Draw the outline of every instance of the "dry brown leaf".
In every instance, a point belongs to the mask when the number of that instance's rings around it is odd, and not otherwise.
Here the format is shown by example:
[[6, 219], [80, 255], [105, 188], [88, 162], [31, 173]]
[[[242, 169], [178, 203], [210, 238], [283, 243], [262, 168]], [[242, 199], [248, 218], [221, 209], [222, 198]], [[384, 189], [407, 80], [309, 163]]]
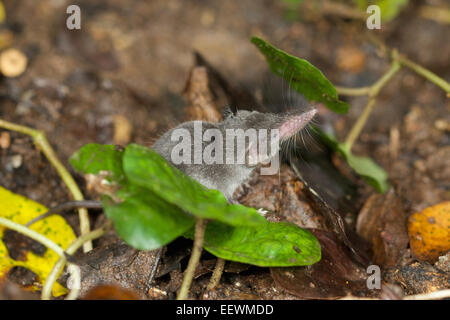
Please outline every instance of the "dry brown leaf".
[[407, 248], [409, 239], [408, 238], [406, 226], [406, 215], [401, 201], [391, 189], [386, 195], [376, 194], [372, 195], [365, 203], [358, 216], [356, 228], [358, 233], [372, 244], [373, 250], [373, 260], [375, 264], [385, 267], [392, 267], [396, 265], [404, 253]]
[[338, 238], [335, 234], [327, 231], [315, 229], [309, 230], [316, 236], [321, 244], [322, 250], [322, 259], [317, 263], [310, 266], [302, 267], [278, 268], [271, 268], [271, 274], [276, 284], [287, 292], [303, 299], [336, 299], [351, 294], [355, 296], [369, 296], [377, 293], [367, 288], [366, 281], [367, 275], [363, 267], [356, 262], [349, 250]]
[[91, 289], [83, 298], [83, 300], [138, 300], [140, 299], [138, 295], [129, 289], [125, 289], [117, 286], [109, 285], [101, 285]]

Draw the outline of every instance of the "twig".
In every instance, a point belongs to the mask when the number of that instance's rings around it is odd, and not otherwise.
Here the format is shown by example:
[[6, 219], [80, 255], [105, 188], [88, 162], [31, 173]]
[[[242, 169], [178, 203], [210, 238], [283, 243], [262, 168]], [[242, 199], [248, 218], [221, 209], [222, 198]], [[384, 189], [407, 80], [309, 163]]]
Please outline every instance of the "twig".
[[215, 268], [212, 275], [209, 283], [207, 287], [207, 290], [211, 290], [215, 288], [219, 283], [224, 269], [225, 261], [224, 259], [218, 257]]
[[423, 294], [419, 294], [406, 296], [402, 299], [404, 300], [433, 300], [438, 299], [449, 298], [450, 296], [450, 289], [445, 289], [447, 290], [436, 291], [429, 293]]
[[[450, 289], [445, 289], [447, 290], [436, 291], [429, 293], [404, 296], [401, 300], [432, 300], [448, 298], [450, 297]], [[360, 297], [350, 295], [339, 299], [340, 300], [383, 300], [378, 298]]]
[[[49, 161], [54, 167], [68, 188], [75, 200], [84, 200], [83, 196], [81, 192], [73, 178], [58, 158], [45, 136], [44, 132], [20, 125], [5, 121], [0, 119], [0, 127], [13, 131], [19, 132], [28, 135], [32, 137], [34, 142], [46, 156]], [[90, 224], [87, 210], [83, 208], [78, 209], [79, 215], [81, 236], [90, 232]], [[92, 248], [92, 242], [88, 241], [83, 245], [84, 252], [89, 252]]]
[[84, 208], [99, 209], [103, 208], [102, 202], [97, 200], [83, 200], [79, 201], [70, 201], [49, 209], [47, 212], [33, 219], [26, 224], [27, 228], [28, 227], [35, 223], [52, 215], [60, 212], [66, 210], [77, 208]]
[[178, 295], [177, 300], [186, 300], [188, 295], [188, 294], [195, 272], [197, 266], [201, 255], [204, 239], [205, 228], [206, 226], [206, 221], [203, 219], [196, 219], [195, 229], [194, 242], [192, 251], [187, 268], [185, 272], [182, 284]]
[[159, 262], [161, 258], [163, 248], [158, 248], [156, 254], [154, 264], [151, 271], [149, 278], [147, 282], [147, 289], [148, 291], [151, 287], [152, 282], [156, 274], [156, 272], [158, 268]]
[[[51, 292], [53, 285], [56, 281], [58, 276], [62, 270], [67, 260], [64, 254], [57, 262], [54, 266], [47, 278], [41, 293], [41, 300], [50, 300]], [[111, 225], [109, 222], [100, 228], [92, 231], [85, 235], [78, 237], [68, 248], [65, 252], [66, 254], [71, 255], [75, 253], [83, 244], [87, 242], [100, 237], [107, 231]]]

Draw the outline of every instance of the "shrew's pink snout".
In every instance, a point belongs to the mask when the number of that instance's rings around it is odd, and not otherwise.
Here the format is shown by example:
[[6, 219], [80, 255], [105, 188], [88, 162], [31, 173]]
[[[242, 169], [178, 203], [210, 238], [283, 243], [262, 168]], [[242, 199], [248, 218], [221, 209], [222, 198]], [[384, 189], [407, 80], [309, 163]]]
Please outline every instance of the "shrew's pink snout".
[[288, 138], [294, 135], [304, 128], [313, 118], [317, 112], [316, 108], [310, 110], [299, 115], [294, 115], [289, 118], [281, 125], [279, 129], [280, 139], [283, 140]]

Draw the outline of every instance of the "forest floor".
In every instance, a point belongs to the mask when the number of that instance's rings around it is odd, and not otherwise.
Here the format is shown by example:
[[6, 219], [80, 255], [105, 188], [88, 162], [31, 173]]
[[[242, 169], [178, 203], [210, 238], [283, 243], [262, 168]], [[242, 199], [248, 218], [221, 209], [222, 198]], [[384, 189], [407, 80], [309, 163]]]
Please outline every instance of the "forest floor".
[[[419, 5], [411, 5], [392, 22], [380, 31], [367, 30], [364, 21], [305, 11], [287, 19], [286, 5], [279, 1], [213, 1], [179, 0], [131, 1], [110, 0], [100, 1], [79, 0], [78, 4], [82, 9], [82, 30], [72, 32], [65, 27], [67, 1], [44, 0], [40, 1], [5, 1], [8, 30], [13, 31], [13, 46], [26, 54], [29, 62], [25, 73], [17, 78], [1, 78], [0, 83], [0, 118], [44, 131], [59, 157], [75, 177], [87, 198], [97, 198], [85, 186], [83, 177], [75, 173], [68, 163], [69, 157], [83, 145], [93, 142], [106, 144], [134, 142], [150, 146], [165, 130], [187, 119], [185, 85], [195, 61], [193, 52], [198, 51], [234, 88], [247, 92], [262, 106], [268, 94], [278, 112], [291, 106], [288, 88], [271, 85], [266, 62], [249, 40], [255, 34], [293, 55], [306, 59], [321, 70], [333, 84], [348, 87], [362, 87], [374, 83], [389, 67], [390, 59], [380, 56], [379, 46], [370, 38], [374, 35], [385, 44], [446, 79], [450, 78], [448, 26], [418, 15]], [[373, 113], [353, 149], [355, 154], [369, 156], [387, 171], [393, 192], [383, 196], [379, 195], [345, 167], [341, 172], [358, 187], [358, 197], [353, 206], [362, 213], [381, 214], [383, 205], [399, 206], [401, 221], [387, 221], [387, 225], [400, 226], [387, 235], [397, 239], [407, 239], [406, 220], [411, 214], [450, 199], [450, 103], [441, 89], [409, 70], [401, 70], [380, 93]], [[98, 275], [85, 280], [87, 290], [128, 263], [133, 263], [133, 273], [144, 275], [138, 279], [121, 269], [120, 285], [136, 290], [139, 297], [163, 299], [175, 297], [186, 264], [191, 244], [189, 240], [180, 240], [166, 250], [152, 290], [145, 287], [153, 255], [128, 250], [112, 236], [93, 242], [97, 249], [109, 245], [108, 251], [90, 253], [84, 265], [102, 264]], [[34, 146], [30, 137], [7, 131], [11, 142], [0, 149], [0, 186], [50, 207], [71, 200], [70, 194], [55, 170]], [[209, 298], [258, 299], [294, 299], [305, 296], [296, 288], [291, 288], [276, 271], [230, 263], [217, 290], [210, 293]], [[390, 241], [387, 245], [401, 247], [384, 250], [395, 254], [393, 259], [378, 258], [386, 282], [399, 285], [405, 295], [426, 292], [433, 288], [448, 288], [448, 270], [412, 256], [407, 244]], [[303, 201], [302, 213], [309, 206], [305, 197], [297, 195], [304, 190], [297, 177], [287, 167], [281, 178], [266, 180], [253, 191], [254, 196], [242, 195], [243, 203], [258, 206], [258, 194], [270, 193], [267, 188], [282, 182], [283, 197], [266, 200], [272, 213], [305, 226], [305, 221], [285, 212], [290, 196]], [[363, 109], [366, 101], [364, 97], [344, 97], [351, 105], [349, 113], [343, 116], [334, 115], [318, 104], [320, 118], [332, 125], [338, 138], [342, 140]], [[191, 292], [191, 298], [201, 298], [214, 266], [215, 258], [205, 253]], [[25, 286], [33, 283], [34, 275], [16, 268], [7, 277]], [[74, 211], [63, 214], [75, 231], [79, 232], [78, 219]], [[92, 226], [99, 225], [104, 218], [102, 213], [91, 211]], [[121, 138], [116, 133], [124, 125], [131, 128], [130, 133]], [[357, 224], [355, 216], [346, 220], [354, 231]], [[343, 167], [342, 160], [334, 156], [336, 167]], [[309, 293], [316, 297], [327, 297], [324, 293]], [[239, 108], [252, 108], [243, 101]]]

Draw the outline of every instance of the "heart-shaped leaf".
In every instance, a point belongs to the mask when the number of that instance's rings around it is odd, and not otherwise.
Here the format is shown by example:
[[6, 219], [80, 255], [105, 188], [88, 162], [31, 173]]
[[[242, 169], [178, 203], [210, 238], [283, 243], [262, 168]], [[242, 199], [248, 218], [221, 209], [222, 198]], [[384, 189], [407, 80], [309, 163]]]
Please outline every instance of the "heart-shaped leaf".
[[[205, 233], [204, 248], [211, 253], [223, 259], [245, 263], [263, 267], [283, 266], [301, 266], [313, 264], [321, 259], [321, 249], [320, 244], [316, 238], [308, 231], [300, 228], [293, 224], [282, 222], [277, 223], [267, 222], [257, 227], [240, 226], [236, 227], [231, 226], [218, 222], [214, 221], [208, 223]], [[185, 235], [189, 238], [193, 238], [193, 230]]]
[[112, 220], [118, 233], [127, 243], [136, 248], [146, 250], [158, 248], [170, 242], [180, 235], [189, 234], [193, 237], [194, 216], [214, 220], [208, 223], [205, 239], [205, 248], [212, 253], [225, 259], [263, 266], [295, 266], [312, 264], [320, 260], [320, 246], [316, 238], [309, 232], [291, 224], [267, 222], [255, 209], [239, 205], [229, 205], [220, 191], [208, 189], [170, 164], [160, 155], [151, 149], [131, 143], [124, 152], [116, 150], [111, 146], [88, 145], [84, 147], [72, 157], [71, 161], [75, 167], [87, 173], [100, 174], [104, 171], [110, 172], [112, 177], [120, 177], [113, 182], [119, 182], [120, 188], [115, 189], [113, 194], [104, 195], [103, 202], [106, 215]]
[[91, 143], [84, 146], [72, 155], [70, 159], [70, 163], [76, 170], [85, 174], [98, 174], [101, 172], [108, 172], [111, 179], [115, 182], [119, 183], [125, 179], [125, 177], [122, 166], [123, 151], [119, 150], [113, 145], [103, 145]]
[[123, 167], [126, 175], [130, 182], [136, 185], [149, 189], [162, 198], [197, 217], [216, 220], [232, 225], [257, 225], [265, 222], [265, 219], [253, 208], [246, 207], [241, 205], [229, 205], [225, 197], [220, 191], [208, 189], [170, 164], [160, 155], [156, 151], [137, 144], [130, 144], [125, 150], [123, 161]]
[[169, 243], [192, 227], [195, 219], [179, 208], [167, 202], [149, 190], [132, 184], [126, 178], [123, 170], [122, 161], [124, 151], [116, 149], [113, 145], [88, 144], [84, 146], [71, 157], [70, 161], [74, 168], [83, 173], [97, 175], [110, 180], [118, 186], [117, 188], [104, 190], [103, 204], [106, 215], [114, 222], [115, 228], [122, 239], [133, 247], [143, 250], [152, 250]]
[[324, 76], [322, 72], [306, 60], [293, 56], [277, 48], [257, 37], [252, 37], [251, 42], [257, 46], [266, 59], [272, 72], [288, 81], [290, 87], [304, 95], [307, 100], [322, 102], [331, 110], [338, 113], [346, 113], [349, 107], [348, 103], [339, 100], [337, 92], [335, 88], [329, 80]]
[[179, 208], [169, 203], [152, 192], [143, 188], [130, 185], [119, 190], [116, 195], [124, 201], [118, 203], [114, 202], [110, 197], [105, 196], [102, 201], [106, 215], [114, 222], [115, 228], [120, 237], [127, 243], [135, 248], [142, 250], [152, 250], [163, 246], [169, 243], [190, 229], [194, 224], [194, 218], [186, 214]]

